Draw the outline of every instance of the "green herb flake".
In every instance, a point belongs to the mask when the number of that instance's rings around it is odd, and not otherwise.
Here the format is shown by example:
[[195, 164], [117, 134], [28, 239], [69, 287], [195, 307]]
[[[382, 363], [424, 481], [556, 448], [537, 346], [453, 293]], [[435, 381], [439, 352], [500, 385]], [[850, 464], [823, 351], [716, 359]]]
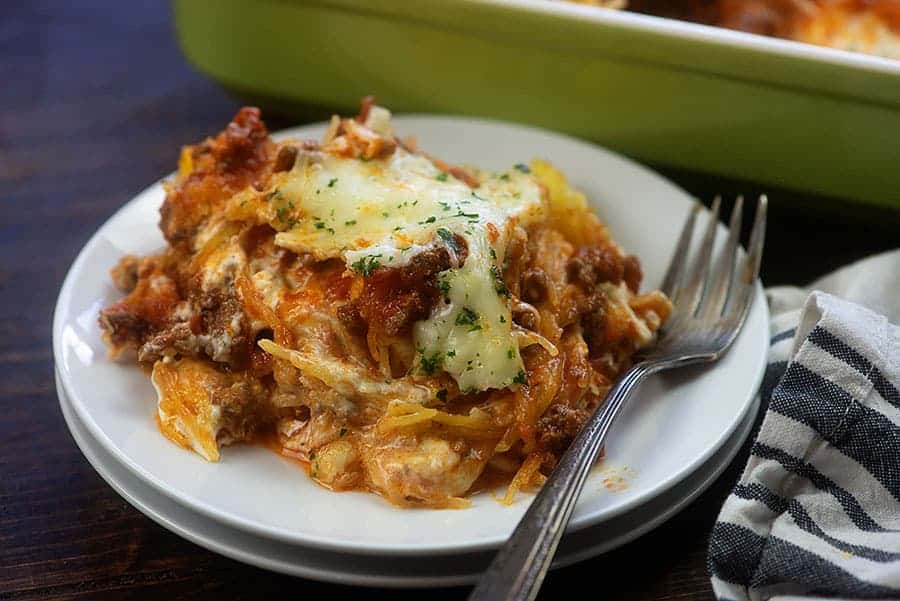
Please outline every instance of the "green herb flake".
[[448, 296], [451, 288], [450, 282], [445, 278], [440, 278], [438, 282], [438, 287], [441, 293], [446, 297]]
[[449, 230], [445, 228], [439, 228], [435, 231], [441, 239], [445, 242], [449, 244], [454, 242], [454, 238], [453, 233]]
[[507, 297], [511, 295], [510, 291], [502, 278], [502, 273], [497, 265], [492, 265], [490, 270], [493, 277], [495, 290], [500, 296]]
[[527, 379], [524, 370], [519, 370], [519, 371], [513, 380], [513, 383], [522, 385], [527, 384]]
[[347, 226], [351, 226], [356, 225], [357, 221], [355, 219], [353, 220], [349, 220], [344, 222], [344, 225]]
[[471, 326], [469, 330], [471, 332], [481, 330], [482, 326], [478, 324], [479, 316], [475, 311], [465, 306], [457, 316], [455, 322], [456, 325], [464, 326], [466, 325]]
[[440, 172], [436, 177], [435, 179], [442, 182], [446, 182], [448, 179], [448, 174], [445, 172]]
[[327, 185], [330, 188], [334, 187], [338, 180], [337, 178], [331, 178]]
[[505, 173], [500, 175], [499, 174], [498, 178], [504, 181], [509, 181], [509, 179], [510, 179], [508, 174]]
[[463, 249], [462, 249], [456, 236], [449, 230], [445, 228], [438, 228], [436, 232], [443, 242], [457, 255], [461, 253]]
[[432, 375], [442, 364], [441, 352], [435, 352], [430, 355], [423, 354], [420, 359], [420, 367], [421, 371], [428, 375]]
[[364, 276], [367, 277], [373, 273], [381, 264], [379, 259], [382, 255], [378, 254], [378, 255], [365, 256], [351, 264], [351, 269]]
[[523, 173], [527, 174], [531, 172], [530, 168], [526, 165], [522, 163], [517, 163], [519, 164], [514, 165], [514, 168], [519, 171]]
[[512, 347], [509, 347], [507, 352], [507, 356], [509, 359], [513, 359], [515, 355], [514, 350]]
[[456, 352], [455, 349], [452, 349], [447, 352], [447, 356], [452, 358], [456, 356]]

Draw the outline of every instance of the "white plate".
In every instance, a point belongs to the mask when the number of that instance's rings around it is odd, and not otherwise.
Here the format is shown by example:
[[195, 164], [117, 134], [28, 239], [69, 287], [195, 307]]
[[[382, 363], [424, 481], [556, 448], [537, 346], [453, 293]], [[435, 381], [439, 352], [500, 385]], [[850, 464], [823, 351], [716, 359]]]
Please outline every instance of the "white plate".
[[[358, 555], [314, 549], [276, 541], [229, 527], [181, 505], [142, 482], [119, 463], [96, 442], [74, 412], [57, 376], [57, 386], [62, 412], [75, 441], [95, 470], [126, 500], [146, 515], [169, 530], [205, 548], [239, 561], [281, 573], [343, 584], [400, 587], [431, 587], [473, 584], [492, 558], [493, 552], [478, 552], [455, 555], [417, 556], [414, 561], [394, 557], [382, 558], [376, 555]], [[758, 406], [758, 399], [736, 431], [717, 453], [676, 486], [649, 501], [603, 523], [565, 536], [553, 568], [565, 566], [616, 548], [657, 527], [685, 506], [710, 485], [729, 464], [751, 431]]]
[[[374, 495], [354, 492], [335, 494], [315, 485], [293, 463], [257, 446], [225, 448], [220, 463], [211, 464], [169, 442], [158, 431], [154, 421], [155, 395], [146, 374], [134, 366], [109, 362], [97, 325], [97, 311], [118, 297], [107, 272], [123, 254], [155, 252], [164, 245], [156, 225], [164, 191], [157, 183], [134, 198], [101, 227], [78, 256], [62, 286], [53, 323], [54, 354], [64, 386], [80, 419], [103, 448], [142, 480], [179, 503], [229, 525], [273, 539], [318, 548], [377, 554], [453, 553], [494, 548], [506, 538], [526, 508], [527, 496], [507, 508], [485, 494], [475, 497], [471, 508], [456, 511], [396, 509]], [[606, 445], [605, 466], [632, 474], [627, 490], [613, 494], [604, 490], [604, 473], [593, 473], [574, 513], [570, 532], [607, 520], [664, 492], [696, 469], [727, 441], [750, 407], [763, 373], [768, 339], [768, 312], [760, 286], [746, 325], [730, 352], [713, 367], [682, 370], [649, 379], [620, 417]], [[516, 125], [472, 119], [428, 116], [396, 117], [397, 132], [416, 135], [421, 146], [441, 158], [499, 169], [538, 156], [550, 159], [587, 193], [619, 242], [643, 261], [646, 288], [658, 285], [692, 201], [683, 191], [654, 173], [609, 151], [562, 135]], [[283, 133], [318, 138], [322, 124]]]

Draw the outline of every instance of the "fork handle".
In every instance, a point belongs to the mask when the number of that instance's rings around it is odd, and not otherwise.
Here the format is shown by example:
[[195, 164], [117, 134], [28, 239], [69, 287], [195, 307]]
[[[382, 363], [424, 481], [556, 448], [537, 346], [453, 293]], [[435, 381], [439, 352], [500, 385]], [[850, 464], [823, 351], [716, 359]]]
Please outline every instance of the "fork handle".
[[582, 488], [602, 446], [611, 425], [633, 390], [644, 377], [657, 370], [652, 363], [638, 363], [628, 370], [611, 389], [604, 404], [591, 416], [569, 447], [506, 543], [500, 550], [469, 597], [469, 601], [533, 601], [548, 570]]

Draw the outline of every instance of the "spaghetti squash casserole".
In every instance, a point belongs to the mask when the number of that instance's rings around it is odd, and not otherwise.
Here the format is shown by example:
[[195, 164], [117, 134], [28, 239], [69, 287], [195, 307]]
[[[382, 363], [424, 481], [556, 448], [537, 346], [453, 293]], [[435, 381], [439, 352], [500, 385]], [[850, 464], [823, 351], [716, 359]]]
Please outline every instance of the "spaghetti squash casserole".
[[390, 112], [366, 98], [356, 118], [333, 118], [323, 140], [272, 140], [255, 108], [243, 108], [219, 135], [182, 150], [176, 177], [167, 182], [160, 226], [169, 246], [156, 256], [124, 257], [112, 271], [113, 280], [126, 296], [100, 313], [100, 324], [113, 356], [130, 356], [153, 371], [159, 429], [171, 440], [211, 461], [218, 461], [222, 445], [261, 441], [300, 461], [314, 480], [333, 490], [363, 489], [403, 506], [456, 507], [466, 505], [465, 495], [504, 482], [510, 499], [517, 489], [538, 486], [636, 351], [650, 343], [672, 308], [661, 291], [639, 292], [641, 271], [638, 260], [618, 247], [585, 200], [550, 163], [538, 160], [495, 171], [446, 164], [393, 133]]

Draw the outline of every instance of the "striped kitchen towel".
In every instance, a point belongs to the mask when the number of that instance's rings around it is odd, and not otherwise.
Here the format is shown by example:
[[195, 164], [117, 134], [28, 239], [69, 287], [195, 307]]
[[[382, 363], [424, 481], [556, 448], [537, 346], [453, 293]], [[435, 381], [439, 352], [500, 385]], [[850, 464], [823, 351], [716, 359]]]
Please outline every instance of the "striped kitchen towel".
[[[768, 408], [744, 472], [723, 507], [710, 537], [709, 564], [714, 591], [719, 600], [804, 599], [900, 599], [900, 358], [900, 328], [892, 324], [900, 313], [900, 251], [877, 258], [877, 287], [887, 287], [888, 298], [855, 298], [884, 315], [819, 290], [810, 294], [794, 289], [769, 290], [773, 334], [768, 369], [761, 393]], [[861, 270], [849, 276], [840, 272], [819, 286], [852, 298], [871, 294], [872, 288], [859, 285]], [[801, 296], [807, 299], [802, 309], [793, 309]], [[871, 260], [862, 265], [873, 272]], [[857, 290], [846, 287], [849, 280]]]

